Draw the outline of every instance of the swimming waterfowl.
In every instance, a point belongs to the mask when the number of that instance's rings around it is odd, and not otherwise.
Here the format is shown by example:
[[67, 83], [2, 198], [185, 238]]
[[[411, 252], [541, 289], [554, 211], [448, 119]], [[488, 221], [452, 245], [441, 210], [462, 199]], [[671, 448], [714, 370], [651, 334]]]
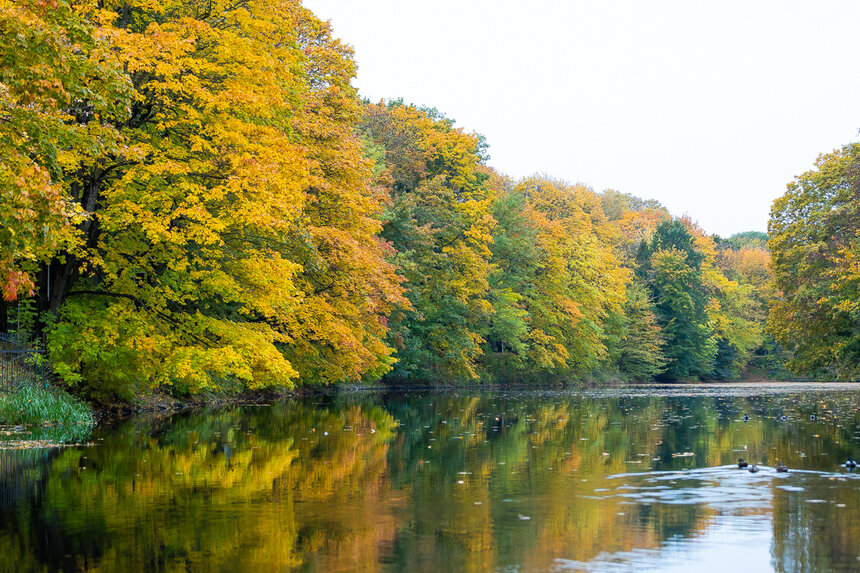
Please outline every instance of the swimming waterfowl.
[[854, 458], [850, 458], [845, 462], [844, 467], [848, 469], [855, 469], [857, 466], [856, 462], [852, 459]]
[[756, 464], [752, 464], [748, 469], [749, 472], [752, 473], [756, 473], [759, 471], [760, 471]]
[[749, 420], [750, 418], [748, 414], [744, 414], [743, 418], [744, 422], [750, 421]]
[[740, 469], [747, 468], [749, 464], [743, 458], [739, 458], [738, 462], [738, 466]]
[[776, 471], [779, 473], [786, 473], [788, 472], [788, 468], [781, 461], [777, 463]]

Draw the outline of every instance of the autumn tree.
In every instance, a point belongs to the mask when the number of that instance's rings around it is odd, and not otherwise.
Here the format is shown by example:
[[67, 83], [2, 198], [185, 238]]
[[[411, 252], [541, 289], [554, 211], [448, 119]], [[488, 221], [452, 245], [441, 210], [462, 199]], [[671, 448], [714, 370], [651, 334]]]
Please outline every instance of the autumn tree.
[[494, 307], [488, 337], [487, 358], [491, 373], [508, 377], [580, 379], [594, 370], [608, 357], [607, 328], [610, 315], [620, 313], [628, 274], [620, 265], [614, 253], [615, 231], [607, 222], [597, 195], [582, 185], [572, 185], [545, 177], [530, 177], [498, 193], [493, 209], [497, 222], [492, 247], [494, 268], [491, 274], [491, 298]]
[[365, 105], [361, 131], [370, 148], [377, 150], [379, 166], [378, 183], [390, 195], [382, 235], [399, 252], [395, 259], [408, 283], [407, 296], [412, 308], [396, 314], [391, 324], [391, 343], [399, 350], [393, 378], [451, 381], [477, 378], [488, 315], [492, 310], [488, 297], [492, 231], [495, 222], [490, 211], [492, 194], [487, 184], [488, 175], [481, 165], [483, 144], [479, 136], [467, 133], [433, 110], [426, 110], [394, 102]]
[[[0, 0], [0, 285], [4, 299], [35, 310], [56, 373], [70, 384], [83, 383], [97, 397], [126, 396], [161, 386], [185, 392], [250, 389], [382, 378], [438, 381], [583, 378], [603, 369], [635, 378], [737, 377], [761, 343], [762, 318], [775, 293], [761, 234], [749, 233], [717, 242], [687, 219], [675, 220], [659, 203], [611, 190], [600, 193], [541, 175], [511, 182], [487, 167], [485, 139], [460, 128], [436, 110], [393, 102], [361, 103], [350, 82], [356, 72], [351, 51], [297, 0], [72, 2], [68, 0]], [[847, 147], [798, 180], [775, 208], [772, 225], [779, 285], [786, 297], [772, 309], [772, 331], [792, 345], [796, 366], [851, 376], [856, 349], [857, 241], [854, 147]], [[6, 305], [0, 302], [0, 330], [4, 330]]]
[[608, 224], [598, 195], [582, 184], [572, 185], [545, 177], [530, 177], [518, 183], [515, 189], [526, 197], [536, 218], [545, 228], [546, 251], [552, 258], [538, 269], [539, 283], [543, 291], [539, 297], [535, 325], [567, 351], [566, 369], [580, 377], [596, 368], [607, 357], [606, 338], [606, 324], [609, 316], [620, 311], [629, 274], [619, 263], [614, 247], [618, 239], [615, 228]]
[[851, 144], [819, 158], [814, 169], [803, 174], [788, 185], [787, 192], [774, 203], [769, 224], [770, 246], [777, 287], [782, 293], [771, 308], [769, 329], [790, 354], [789, 366], [797, 373], [812, 373], [826, 378], [855, 379], [860, 375], [860, 264], [860, 179], [860, 144]]
[[750, 357], [753, 371], [769, 376], [783, 378], [789, 374], [784, 367], [785, 357], [781, 345], [775, 341], [772, 334], [764, 331], [770, 309], [777, 297], [777, 293], [769, 250], [764, 246], [760, 246], [763, 236], [766, 242], [767, 236], [763, 233], [740, 233], [725, 240], [718, 241], [717, 265], [726, 278], [737, 283], [746, 293], [735, 306], [738, 315], [754, 322], [757, 326], [759, 343]]
[[607, 189], [599, 194], [602, 208], [609, 221], [618, 221], [624, 218], [625, 214], [632, 212], [658, 211], [668, 215], [668, 211], [657, 201], [652, 199], [642, 199], [633, 195], [628, 193], [624, 193], [611, 189]]
[[[57, 65], [71, 94], [49, 95], [25, 112], [45, 108], [56, 116], [57, 129], [94, 142], [81, 153], [74, 147], [48, 172], [56, 203], [72, 214], [57, 223], [73, 240], [40, 270], [39, 305], [53, 312], [47, 346], [58, 373], [70, 383], [85, 381], [103, 394], [129, 395], [154, 386], [171, 385], [182, 391], [253, 388], [351, 380], [384, 374], [394, 360], [386, 342], [386, 317], [395, 305], [406, 305], [387, 245], [379, 239], [379, 198], [368, 185], [371, 166], [354, 131], [359, 104], [350, 80], [355, 73], [350, 50], [331, 37], [330, 28], [296, 2], [195, 3], [177, 0], [163, 3], [129, 2], [120, 6], [58, 3], [58, 12], [69, 16], [54, 27], [66, 36], [35, 35], [37, 41], [65, 49], [89, 63]], [[45, 137], [48, 157], [59, 149], [54, 133]], [[121, 71], [122, 75], [114, 84], [98, 78]], [[46, 79], [22, 77], [21, 85]], [[82, 36], [79, 48], [67, 38]], [[47, 259], [36, 251], [26, 256]]]
[[671, 220], [672, 216], [666, 209], [654, 201], [645, 201], [629, 195], [621, 195], [616, 192], [604, 191], [601, 197], [603, 208], [612, 224], [618, 231], [619, 240], [618, 247], [619, 258], [626, 267], [633, 269], [636, 265], [636, 253], [641, 244], [649, 242], [660, 223]]
[[80, 200], [80, 190], [64, 187], [64, 174], [82, 163], [93, 163], [105, 155], [117, 153], [122, 141], [115, 125], [128, 117], [131, 100], [131, 85], [118, 63], [111, 55], [111, 46], [105, 34], [65, 2], [21, 1], [0, 1], [0, 285], [6, 302], [35, 294], [35, 282], [39, 267], [59, 252], [75, 248], [75, 225], [91, 225]]

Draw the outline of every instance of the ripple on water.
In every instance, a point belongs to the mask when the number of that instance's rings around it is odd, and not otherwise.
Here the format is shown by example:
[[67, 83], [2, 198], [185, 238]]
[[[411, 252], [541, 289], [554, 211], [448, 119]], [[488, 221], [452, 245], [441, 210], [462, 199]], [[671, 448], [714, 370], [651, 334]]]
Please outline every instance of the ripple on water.
[[[621, 502], [644, 504], [691, 505], [706, 505], [729, 513], [769, 512], [775, 488], [792, 493], [803, 494], [809, 487], [819, 498], [827, 482], [857, 478], [854, 474], [813, 471], [796, 471], [788, 473], [778, 473], [774, 467], [760, 466], [760, 472], [753, 474], [731, 465], [678, 471], [660, 471], [616, 474], [607, 477], [607, 481], [618, 481], [623, 482], [615, 487], [595, 488], [592, 493], [603, 493], [603, 496], [585, 495], [580, 497], [595, 499], [616, 499]], [[826, 499], [804, 499], [808, 503], [830, 503]]]

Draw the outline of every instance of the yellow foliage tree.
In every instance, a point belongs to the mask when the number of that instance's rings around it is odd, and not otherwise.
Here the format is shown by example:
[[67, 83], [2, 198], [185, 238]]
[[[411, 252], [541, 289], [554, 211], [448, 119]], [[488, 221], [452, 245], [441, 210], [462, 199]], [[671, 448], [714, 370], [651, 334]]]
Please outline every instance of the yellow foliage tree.
[[146, 1], [80, 5], [77, 9], [109, 47], [105, 56], [124, 71], [133, 88], [129, 115], [110, 124], [123, 138], [115, 151], [64, 168], [62, 185], [84, 210], [88, 222], [80, 227], [78, 246], [47, 266], [54, 283], [48, 306], [60, 315], [50, 329], [49, 348], [58, 372], [69, 382], [84, 379], [108, 392], [127, 394], [146, 387], [173, 385], [184, 391], [292, 385], [297, 378], [304, 383], [325, 383], [383, 374], [394, 360], [385, 339], [386, 317], [394, 305], [405, 304], [394, 266], [385, 261], [391, 250], [377, 238], [379, 201], [369, 185], [370, 163], [363, 159], [361, 143], [352, 131], [359, 105], [349, 79], [355, 74], [350, 50], [331, 37], [330, 29], [295, 1], [200, 4], [179, 0], [155, 3]]

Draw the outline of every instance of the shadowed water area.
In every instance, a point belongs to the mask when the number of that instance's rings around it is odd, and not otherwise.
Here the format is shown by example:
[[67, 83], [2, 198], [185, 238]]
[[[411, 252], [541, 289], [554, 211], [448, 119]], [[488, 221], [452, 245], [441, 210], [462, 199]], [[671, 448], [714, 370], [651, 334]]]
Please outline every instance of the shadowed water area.
[[[580, 393], [557, 391], [486, 393], [473, 392], [357, 394], [289, 401], [261, 407], [236, 407], [186, 413], [164, 418], [142, 417], [98, 427], [81, 447], [0, 451], [0, 571], [85, 570], [238, 571], [242, 570], [379, 571], [724, 571], [729, 567], [763, 571], [855, 571], [860, 569], [860, 475], [840, 466], [849, 457], [860, 457], [860, 391], [854, 386], [776, 388], [763, 397], [760, 386], [642, 389]], [[756, 475], [736, 467], [739, 456], [760, 465]], [[787, 475], [775, 472], [777, 460], [789, 465]]]

